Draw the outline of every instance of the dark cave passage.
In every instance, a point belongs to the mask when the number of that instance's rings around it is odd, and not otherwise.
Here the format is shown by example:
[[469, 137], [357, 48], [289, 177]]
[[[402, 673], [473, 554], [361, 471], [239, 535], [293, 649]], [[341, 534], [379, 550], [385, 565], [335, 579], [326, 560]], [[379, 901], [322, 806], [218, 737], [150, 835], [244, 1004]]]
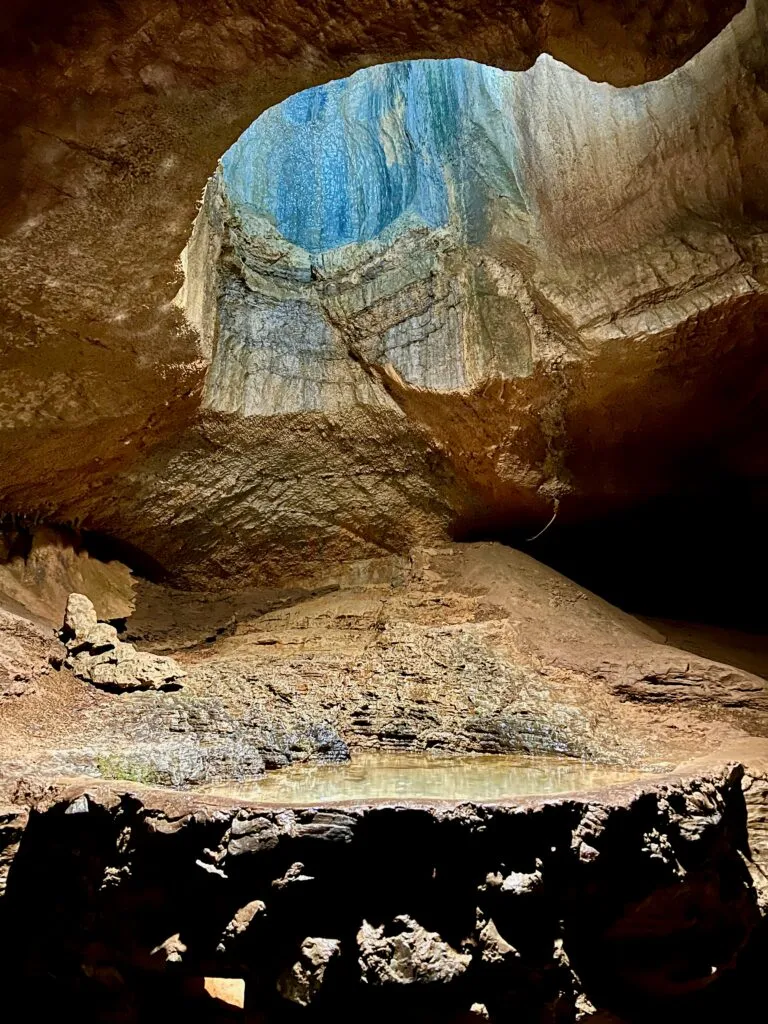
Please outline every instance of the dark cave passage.
[[677, 646], [764, 675], [768, 675], [768, 623], [764, 582], [768, 573], [768, 553], [764, 531], [766, 511], [764, 494], [743, 483], [713, 478], [709, 487], [694, 493], [660, 496], [636, 505], [589, 518], [575, 518], [565, 502], [553, 522], [538, 537], [534, 535], [547, 525], [510, 528], [494, 518], [473, 529], [462, 529], [459, 539], [463, 541], [495, 540], [521, 550], [614, 605], [649, 622]]

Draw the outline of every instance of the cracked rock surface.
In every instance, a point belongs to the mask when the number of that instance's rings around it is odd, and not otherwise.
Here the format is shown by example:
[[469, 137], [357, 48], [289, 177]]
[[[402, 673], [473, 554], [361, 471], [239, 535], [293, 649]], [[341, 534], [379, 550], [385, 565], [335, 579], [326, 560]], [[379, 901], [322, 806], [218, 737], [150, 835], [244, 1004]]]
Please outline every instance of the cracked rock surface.
[[120, 692], [139, 690], [159, 690], [181, 686], [180, 681], [187, 673], [171, 658], [137, 650], [134, 645], [119, 640], [116, 628], [108, 623], [98, 622], [94, 605], [84, 594], [71, 594], [68, 600], [60, 637], [66, 646], [67, 654], [64, 664], [77, 677], [98, 686]]

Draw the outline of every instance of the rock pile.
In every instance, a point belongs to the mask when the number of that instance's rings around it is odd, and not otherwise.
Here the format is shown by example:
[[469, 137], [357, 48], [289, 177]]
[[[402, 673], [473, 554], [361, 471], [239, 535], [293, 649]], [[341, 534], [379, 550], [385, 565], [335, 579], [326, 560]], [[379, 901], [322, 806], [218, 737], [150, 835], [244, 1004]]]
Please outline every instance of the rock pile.
[[170, 658], [136, 650], [134, 645], [119, 640], [116, 627], [98, 620], [94, 606], [86, 595], [72, 593], [68, 599], [63, 626], [58, 636], [66, 646], [67, 654], [64, 664], [78, 677], [98, 686], [117, 691], [154, 690], [178, 687], [180, 679], [186, 675], [176, 661]]

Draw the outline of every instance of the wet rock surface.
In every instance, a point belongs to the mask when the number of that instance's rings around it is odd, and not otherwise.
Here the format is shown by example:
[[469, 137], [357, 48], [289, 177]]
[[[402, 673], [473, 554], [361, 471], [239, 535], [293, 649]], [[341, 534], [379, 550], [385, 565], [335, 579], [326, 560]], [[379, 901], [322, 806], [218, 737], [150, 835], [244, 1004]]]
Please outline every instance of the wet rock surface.
[[[152, 659], [159, 650], [185, 672], [182, 690], [109, 692], [68, 668], [64, 658], [82, 658], [90, 673], [93, 647], [79, 655], [55, 652], [52, 638], [36, 649], [35, 629], [18, 620], [13, 642], [22, 645], [29, 680], [21, 696], [0, 701], [4, 737], [3, 773], [94, 774], [180, 786], [252, 778], [264, 770], [298, 762], [345, 760], [349, 748], [469, 753], [557, 753], [613, 764], [668, 766], [743, 735], [766, 735], [766, 681], [759, 676], [669, 647], [654, 629], [619, 611], [525, 555], [499, 545], [477, 544], [416, 550], [409, 559], [376, 560], [349, 567], [316, 592], [284, 591], [227, 602], [151, 587], [149, 621], [139, 605], [135, 628], [130, 618], [122, 635], [132, 637], [137, 657]], [[79, 629], [104, 631], [89, 612]], [[211, 608], [214, 622], [226, 622], [222, 631], [205, 626]], [[49, 654], [63, 669], [55, 672], [47, 662]]]

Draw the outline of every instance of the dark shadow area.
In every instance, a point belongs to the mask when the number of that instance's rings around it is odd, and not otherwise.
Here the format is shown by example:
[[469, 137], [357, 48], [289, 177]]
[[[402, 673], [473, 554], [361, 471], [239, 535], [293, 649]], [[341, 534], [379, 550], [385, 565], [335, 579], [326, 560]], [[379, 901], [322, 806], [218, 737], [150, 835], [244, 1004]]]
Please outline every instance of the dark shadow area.
[[710, 624], [761, 634], [768, 629], [764, 586], [768, 565], [768, 549], [765, 532], [767, 506], [764, 495], [723, 483], [700, 493], [661, 497], [588, 519], [578, 515], [566, 499], [553, 523], [537, 539], [529, 539], [546, 526], [546, 518], [534, 529], [509, 529], [500, 521], [484, 523], [479, 529], [463, 531], [460, 540], [495, 540], [514, 546], [626, 611], [637, 615]]

